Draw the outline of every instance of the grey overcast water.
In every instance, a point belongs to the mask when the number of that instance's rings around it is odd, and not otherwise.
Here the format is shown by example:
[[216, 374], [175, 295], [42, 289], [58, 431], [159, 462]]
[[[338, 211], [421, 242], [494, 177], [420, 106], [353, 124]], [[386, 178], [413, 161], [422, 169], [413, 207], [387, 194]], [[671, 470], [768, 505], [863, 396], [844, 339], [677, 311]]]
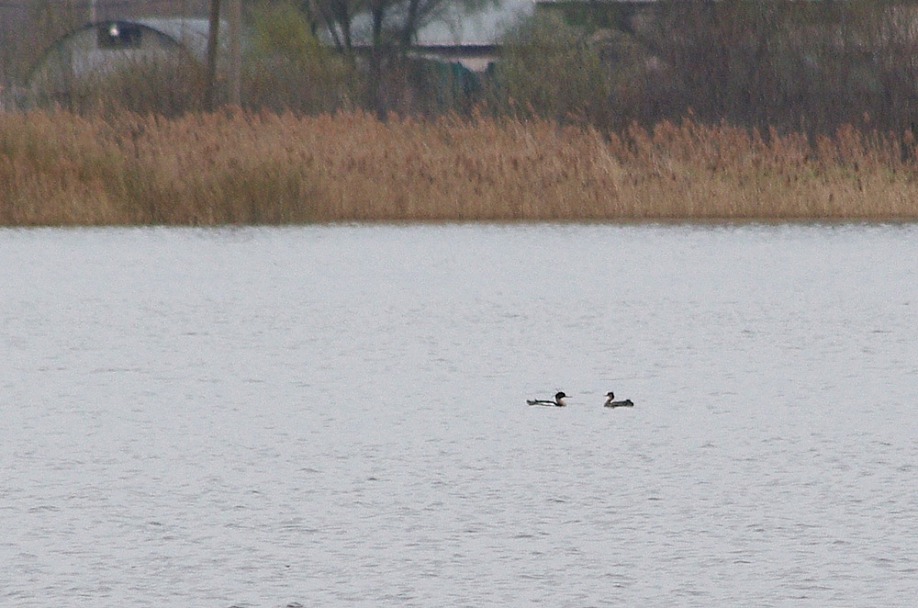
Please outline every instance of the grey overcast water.
[[[450, 226], [446, 225], [225, 229], [0, 230], [2, 357], [0, 361], [0, 606], [105, 606], [154, 607], [403, 606], [866, 607], [915, 606], [918, 582], [918, 226]], [[551, 396], [559, 389], [571, 395], [569, 408], [528, 407], [525, 399]], [[603, 394], [610, 390], [637, 403], [633, 409], [604, 409]]]

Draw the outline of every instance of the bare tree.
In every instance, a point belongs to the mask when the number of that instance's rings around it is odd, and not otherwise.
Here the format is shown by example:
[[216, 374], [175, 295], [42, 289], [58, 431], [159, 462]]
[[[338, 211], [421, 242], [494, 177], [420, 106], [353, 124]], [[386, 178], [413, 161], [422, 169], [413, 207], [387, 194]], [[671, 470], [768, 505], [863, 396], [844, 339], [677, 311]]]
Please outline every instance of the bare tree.
[[306, 4], [307, 12], [324, 27], [332, 39], [338, 50], [351, 57], [353, 53], [353, 38], [352, 31], [354, 17], [366, 8], [367, 0], [309, 0]]
[[368, 87], [369, 105], [383, 118], [387, 111], [383, 93], [383, 73], [386, 62], [399, 59], [416, 41], [419, 30], [426, 25], [439, 19], [457, 18], [480, 10], [489, 5], [497, 5], [502, 0], [308, 0], [307, 8], [327, 30], [337, 48], [353, 59], [355, 52], [354, 19], [361, 14], [367, 14], [369, 18], [369, 37], [368, 62], [369, 80]]

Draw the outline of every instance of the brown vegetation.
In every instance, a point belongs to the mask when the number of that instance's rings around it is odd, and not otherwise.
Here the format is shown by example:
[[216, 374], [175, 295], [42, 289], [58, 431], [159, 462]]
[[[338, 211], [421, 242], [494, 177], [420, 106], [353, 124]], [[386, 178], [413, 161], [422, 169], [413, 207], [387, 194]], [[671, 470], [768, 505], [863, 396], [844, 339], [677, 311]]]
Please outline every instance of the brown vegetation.
[[173, 119], [125, 114], [100, 118], [61, 113], [0, 114], [0, 225], [98, 225], [151, 224], [200, 225], [372, 221], [872, 220], [918, 220], [918, 167], [911, 141], [848, 128], [818, 139], [721, 126], [663, 122], [651, 130], [635, 126], [613, 136], [582, 126], [560, 127], [553, 121], [447, 117], [423, 121], [392, 118], [384, 123], [368, 113], [325, 114], [313, 117], [230, 111], [216, 114], [191, 114]]

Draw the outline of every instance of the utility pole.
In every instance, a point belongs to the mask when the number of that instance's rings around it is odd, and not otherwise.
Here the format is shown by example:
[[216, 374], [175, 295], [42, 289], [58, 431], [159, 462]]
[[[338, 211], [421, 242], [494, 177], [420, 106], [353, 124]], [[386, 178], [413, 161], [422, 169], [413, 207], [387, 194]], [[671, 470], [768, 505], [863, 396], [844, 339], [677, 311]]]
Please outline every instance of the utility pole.
[[241, 0], [228, 0], [228, 7], [229, 65], [228, 74], [229, 103], [236, 106], [241, 106], [241, 21], [242, 13]]
[[215, 108], [215, 96], [216, 74], [219, 38], [218, 34], [220, 21], [220, 0], [210, 0], [210, 6], [209, 27], [207, 47], [207, 62], [206, 85], [204, 101], [205, 111], [213, 111]]

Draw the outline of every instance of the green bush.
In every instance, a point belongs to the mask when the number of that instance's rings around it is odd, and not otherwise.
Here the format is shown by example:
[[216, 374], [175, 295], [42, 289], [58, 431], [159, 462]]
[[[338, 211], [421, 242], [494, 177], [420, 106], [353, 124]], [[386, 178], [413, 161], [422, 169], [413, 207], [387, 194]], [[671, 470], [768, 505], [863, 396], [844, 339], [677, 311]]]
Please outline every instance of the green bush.
[[510, 32], [506, 37], [504, 54], [496, 67], [492, 89], [492, 102], [499, 111], [520, 115], [534, 115], [562, 120], [587, 120], [593, 122], [606, 122], [611, 106], [611, 81], [597, 51], [589, 42], [583, 30], [568, 25], [554, 15], [542, 15], [526, 21]]
[[353, 107], [364, 97], [365, 84], [362, 76], [351, 62], [320, 43], [304, 13], [288, 1], [275, 4], [262, 4], [253, 9], [250, 15], [252, 27], [252, 44], [247, 50], [243, 67], [243, 79], [242, 104], [247, 108], [308, 113], [324, 112]]

